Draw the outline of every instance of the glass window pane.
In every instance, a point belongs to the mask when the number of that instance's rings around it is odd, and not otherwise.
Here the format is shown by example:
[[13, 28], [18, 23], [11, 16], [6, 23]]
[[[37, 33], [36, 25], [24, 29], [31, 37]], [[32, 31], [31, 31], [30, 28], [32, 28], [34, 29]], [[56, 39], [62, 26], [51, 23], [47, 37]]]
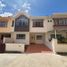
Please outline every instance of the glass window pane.
[[43, 19], [34, 19], [33, 22], [33, 27], [43, 27]]
[[37, 35], [36, 38], [37, 40], [41, 40], [42, 39], [42, 35]]
[[25, 34], [17, 34], [16, 37], [16, 39], [25, 39]]
[[7, 22], [0, 22], [0, 27], [7, 27]]

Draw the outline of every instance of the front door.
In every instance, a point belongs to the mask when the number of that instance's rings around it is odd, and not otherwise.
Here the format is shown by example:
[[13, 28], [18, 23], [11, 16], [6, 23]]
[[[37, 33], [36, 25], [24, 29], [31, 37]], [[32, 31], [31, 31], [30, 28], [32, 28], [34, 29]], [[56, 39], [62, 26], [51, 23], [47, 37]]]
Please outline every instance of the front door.
[[30, 38], [31, 43], [38, 44], [44, 44], [44, 42], [45, 38], [43, 34], [32, 34]]
[[33, 44], [35, 43], [35, 35], [31, 35], [30, 38], [30, 43]]
[[36, 41], [35, 39], [36, 44], [43, 44], [44, 42], [44, 36], [40, 34], [41, 35], [37, 34], [39, 35], [36, 35]]

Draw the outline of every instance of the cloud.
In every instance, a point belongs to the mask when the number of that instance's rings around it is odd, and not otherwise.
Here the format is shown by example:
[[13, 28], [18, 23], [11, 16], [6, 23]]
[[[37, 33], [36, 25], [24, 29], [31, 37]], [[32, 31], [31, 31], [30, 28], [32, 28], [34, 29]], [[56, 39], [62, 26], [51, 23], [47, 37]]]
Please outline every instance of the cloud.
[[26, 13], [29, 13], [29, 10], [25, 10]]
[[26, 2], [22, 2], [24, 3], [19, 7], [19, 6], [15, 4], [13, 7], [15, 9], [20, 12], [21, 11], [28, 13], [30, 13], [31, 7], [31, 3], [24, 1]]
[[13, 7], [15, 9], [17, 9], [18, 5], [17, 7], [17, 4], [14, 4]]
[[0, 16], [5, 17], [12, 16], [13, 14], [9, 12], [5, 12], [2, 14], [0, 14]]
[[30, 13], [29, 12], [31, 9], [31, 4], [27, 2], [24, 2], [22, 6], [23, 11], [25, 11], [26, 13]]
[[0, 7], [2, 7], [2, 8], [6, 6], [4, 3], [3, 4], [1, 0], [0, 2]]
[[16, 10], [21, 11], [21, 9], [18, 9]]
[[26, 2], [21, 6], [26, 9], [31, 9], [30, 5], [32, 4]]
[[23, 12], [30, 13], [31, 11], [31, 2], [27, 0], [0, 0], [0, 14], [3, 14], [5, 12], [9, 12], [14, 13], [22, 11]]
[[3, 11], [3, 8], [7, 6], [3, 3], [2, 2], [1, 0], [0, 2], [0, 13], [4, 12]]

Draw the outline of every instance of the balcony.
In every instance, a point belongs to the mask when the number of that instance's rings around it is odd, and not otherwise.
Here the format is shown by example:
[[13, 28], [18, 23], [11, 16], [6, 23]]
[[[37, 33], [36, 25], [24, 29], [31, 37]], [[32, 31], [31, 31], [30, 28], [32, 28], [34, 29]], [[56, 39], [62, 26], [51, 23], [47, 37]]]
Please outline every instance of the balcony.
[[67, 25], [58, 25], [60, 24], [52, 26], [55, 28], [53, 29], [60, 30], [67, 30]]
[[15, 31], [19, 31], [28, 32], [29, 30], [29, 26], [27, 27], [15, 27]]

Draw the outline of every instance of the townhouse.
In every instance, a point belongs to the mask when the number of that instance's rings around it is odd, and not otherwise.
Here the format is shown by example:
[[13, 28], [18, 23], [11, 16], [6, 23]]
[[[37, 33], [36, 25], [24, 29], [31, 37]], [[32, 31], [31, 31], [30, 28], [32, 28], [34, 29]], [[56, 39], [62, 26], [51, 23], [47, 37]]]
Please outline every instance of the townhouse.
[[15, 16], [11, 17], [0, 17], [0, 40], [1, 40], [5, 43], [19, 43], [17, 44], [21, 43], [25, 45], [38, 44], [44, 44], [52, 50], [53, 50], [53, 46], [51, 42], [52, 40], [52, 38], [56, 38], [58, 41], [58, 43], [67, 43], [67, 14], [62, 14], [56, 13], [58, 14], [54, 14], [51, 16], [30, 16], [22, 12], [19, 13], [18, 12]]

